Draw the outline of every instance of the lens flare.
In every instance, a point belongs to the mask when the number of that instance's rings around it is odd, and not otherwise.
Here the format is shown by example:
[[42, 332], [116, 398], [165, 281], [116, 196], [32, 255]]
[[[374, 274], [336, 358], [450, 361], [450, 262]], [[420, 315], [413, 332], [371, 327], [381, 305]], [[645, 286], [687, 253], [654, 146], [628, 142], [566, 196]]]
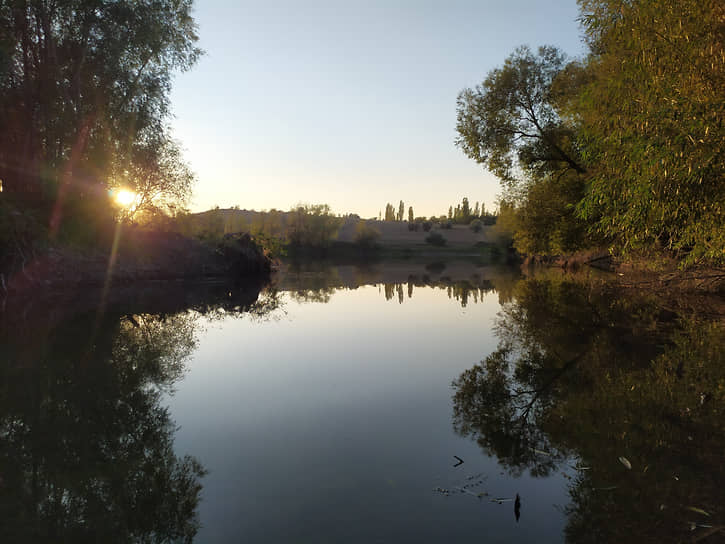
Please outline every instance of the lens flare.
[[135, 202], [136, 198], [136, 194], [133, 192], [126, 189], [120, 189], [116, 194], [115, 199], [118, 204], [124, 207], [129, 207]]

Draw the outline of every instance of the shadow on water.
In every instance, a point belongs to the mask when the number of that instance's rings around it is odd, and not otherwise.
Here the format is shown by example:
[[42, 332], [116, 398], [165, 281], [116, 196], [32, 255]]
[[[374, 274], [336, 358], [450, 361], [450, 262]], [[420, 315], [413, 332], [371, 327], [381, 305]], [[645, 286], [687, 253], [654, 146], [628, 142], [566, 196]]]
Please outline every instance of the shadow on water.
[[103, 301], [101, 292], [50, 295], [44, 300], [9, 301], [0, 317], [0, 533], [1, 542], [154, 542], [191, 541], [198, 529], [197, 509], [205, 470], [196, 458], [176, 455], [173, 446], [176, 426], [162, 400], [185, 374], [185, 364], [196, 345], [196, 332], [201, 323], [220, 315], [264, 315], [277, 307], [276, 292], [260, 292], [260, 285], [211, 284], [199, 286], [169, 283], [115, 291]]
[[722, 320], [708, 320], [663, 309], [662, 301], [642, 294], [616, 292], [601, 285], [568, 282], [527, 280], [517, 283], [511, 300], [503, 305], [497, 321], [498, 349], [454, 380], [454, 430], [475, 440], [487, 455], [495, 455], [512, 476], [527, 471], [538, 477], [561, 471], [569, 481], [570, 504], [565, 510], [569, 520], [565, 532], [567, 542], [659, 542], [725, 538], [725, 507], [722, 500], [725, 472], [722, 456], [725, 446], [725, 337]]

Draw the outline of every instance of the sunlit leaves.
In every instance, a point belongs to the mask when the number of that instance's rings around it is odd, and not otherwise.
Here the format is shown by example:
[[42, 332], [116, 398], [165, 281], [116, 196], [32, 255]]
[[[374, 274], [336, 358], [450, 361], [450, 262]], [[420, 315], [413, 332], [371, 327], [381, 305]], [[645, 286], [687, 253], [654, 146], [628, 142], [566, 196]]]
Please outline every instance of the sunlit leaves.
[[725, 260], [725, 218], [722, 207], [725, 200], [725, 134], [721, 123], [725, 112], [725, 52], [722, 37], [725, 25], [721, 3], [713, 1], [640, 0], [633, 2], [615, 2], [607, 0], [581, 0], [582, 20], [595, 53], [588, 62], [592, 79], [581, 96], [579, 112], [582, 117], [588, 166], [592, 173], [586, 197], [579, 207], [585, 217], [598, 221], [597, 227], [604, 234], [626, 247], [657, 243], [664, 247], [681, 251], [691, 263], [704, 259], [717, 262]]

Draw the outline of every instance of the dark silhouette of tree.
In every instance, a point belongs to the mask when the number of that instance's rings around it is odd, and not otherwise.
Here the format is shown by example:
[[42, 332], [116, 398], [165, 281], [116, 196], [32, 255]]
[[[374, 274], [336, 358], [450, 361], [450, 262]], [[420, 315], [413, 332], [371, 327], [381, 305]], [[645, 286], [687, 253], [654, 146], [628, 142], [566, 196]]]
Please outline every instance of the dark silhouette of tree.
[[[195, 23], [191, 15], [191, 0], [124, 2], [82, 2], [41, 0], [34, 2], [7, 2], [0, 5], [0, 26], [3, 30], [3, 60], [0, 64], [0, 174], [6, 191], [26, 200], [55, 202], [54, 221], [60, 225], [63, 211], [67, 207], [69, 216], [83, 209], [98, 214], [101, 210], [95, 202], [107, 199], [106, 190], [122, 167], [147, 168], [146, 158], [140, 158], [134, 147], [165, 137], [165, 122], [169, 114], [169, 96], [173, 72], [190, 69], [199, 56]], [[170, 199], [178, 189], [186, 196], [185, 179], [170, 192], [156, 185]], [[173, 181], [168, 179], [165, 187], [172, 187]]]
[[[185, 361], [195, 344], [193, 314], [166, 316], [142, 314], [108, 318], [94, 326], [95, 316], [71, 321], [45, 338], [36, 338], [35, 350], [9, 350], [0, 367], [3, 383], [14, 385], [0, 393], [0, 458], [5, 469], [0, 494], [0, 509], [5, 517], [0, 532], [4, 542], [48, 541], [105, 542], [151, 541], [160, 542], [191, 541], [198, 528], [196, 513], [204, 468], [192, 457], [177, 457], [173, 449], [174, 424], [161, 398], [183, 374]], [[89, 342], [88, 331], [96, 331]]]

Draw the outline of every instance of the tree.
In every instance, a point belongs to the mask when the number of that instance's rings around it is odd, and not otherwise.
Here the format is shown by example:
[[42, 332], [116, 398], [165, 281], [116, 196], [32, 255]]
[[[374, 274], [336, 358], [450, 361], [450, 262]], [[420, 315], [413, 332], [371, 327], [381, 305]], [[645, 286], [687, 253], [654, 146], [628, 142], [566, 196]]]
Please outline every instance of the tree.
[[356, 244], [357, 244], [364, 249], [371, 249], [375, 247], [381, 235], [380, 231], [370, 226], [364, 221], [359, 221], [356, 226], [354, 239]]
[[596, 221], [599, 231], [622, 247], [658, 245], [684, 253], [691, 263], [700, 259], [725, 262], [725, 221], [723, 206], [725, 199], [725, 132], [722, 121], [725, 111], [723, 92], [725, 85], [725, 47], [722, 3], [714, 0], [642, 0], [635, 2], [604, 0], [581, 0], [580, 5], [587, 38], [593, 53], [589, 66], [591, 77], [576, 105], [585, 130], [588, 167], [593, 171], [580, 212], [590, 221]]
[[397, 221], [402, 221], [404, 216], [405, 207], [404, 206], [404, 202], [401, 200], [399, 204], [398, 212], [397, 217]]
[[136, 143], [131, 150], [130, 156], [124, 158], [124, 164], [118, 165], [119, 172], [113, 177], [115, 187], [131, 189], [136, 195], [134, 205], [121, 211], [123, 218], [131, 218], [156, 212], [168, 213], [175, 206], [185, 204], [190, 197], [195, 176], [184, 160], [179, 144], [162, 132]]
[[[510, 206], [508, 211], [516, 248], [523, 253], [554, 253], [574, 250], [593, 243], [586, 230], [584, 222], [576, 213], [576, 208], [584, 194], [587, 171], [580, 156], [581, 142], [579, 122], [571, 107], [586, 79], [578, 62], [566, 64], [564, 55], [552, 47], [540, 47], [536, 56], [526, 47], [520, 47], [506, 60], [503, 67], [492, 70], [482, 84], [474, 89], [466, 89], [458, 96], [458, 138], [456, 142], [468, 156], [483, 164], [500, 178], [504, 186], [503, 198]], [[462, 209], [458, 221], [466, 221]]]
[[54, 222], [60, 223], [59, 215], [69, 202], [90, 200], [106, 193], [108, 179], [121, 157], [132, 155], [136, 143], [164, 134], [164, 120], [169, 116], [169, 92], [174, 71], [190, 69], [202, 52], [196, 47], [196, 25], [191, 15], [192, 0], [141, 0], [137, 2], [122, 2], [59, 0], [39, 0], [32, 2], [0, 2], [0, 127], [0, 175], [6, 191], [16, 197], [46, 205], [53, 202]]
[[412, 206], [408, 208], [408, 219], [409, 223], [413, 223], [414, 221], [414, 214]]
[[462, 201], [461, 208], [461, 222], [466, 223], [470, 222], [471, 214], [470, 205], [467, 197], [464, 197]]
[[341, 220], [332, 213], [329, 205], [325, 204], [312, 205], [308, 204], [298, 204], [290, 213], [291, 217], [288, 224], [288, 239], [292, 245], [322, 248], [329, 246], [335, 236], [341, 224]]
[[453, 210], [452, 206], [449, 206], [448, 215], [448, 219], [451, 220], [453, 219]]
[[395, 213], [395, 209], [393, 205], [389, 203], [386, 206], [384, 220], [387, 221], [395, 221], [396, 218]]
[[512, 189], [521, 180], [517, 172], [533, 173], [539, 176], [558, 171], [572, 169], [580, 174], [586, 171], [578, 155], [573, 129], [559, 114], [552, 86], [557, 76], [565, 66], [565, 56], [552, 46], [540, 47], [536, 56], [527, 46], [517, 48], [505, 61], [503, 67], [492, 70], [482, 84], [472, 89], [465, 89], [459, 94], [457, 102], [457, 145], [471, 158], [485, 166]]

